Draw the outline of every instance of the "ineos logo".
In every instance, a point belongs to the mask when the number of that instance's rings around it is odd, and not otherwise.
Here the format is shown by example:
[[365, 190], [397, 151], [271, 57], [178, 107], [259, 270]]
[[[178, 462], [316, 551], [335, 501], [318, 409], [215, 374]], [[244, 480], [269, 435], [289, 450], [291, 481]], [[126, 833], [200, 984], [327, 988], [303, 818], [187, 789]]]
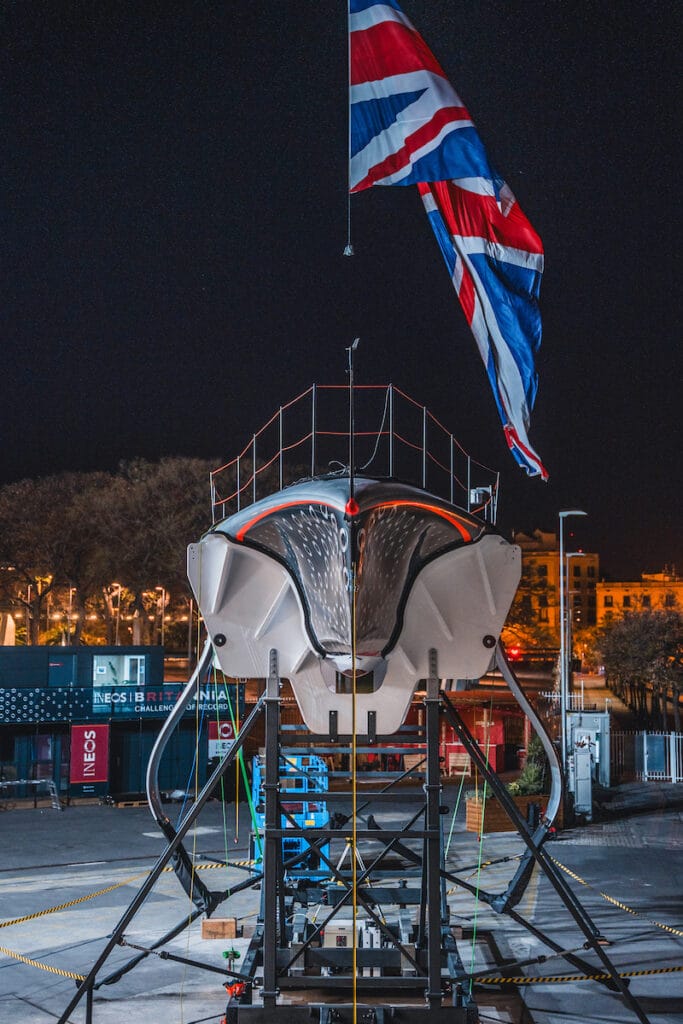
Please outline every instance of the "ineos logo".
[[95, 730], [86, 730], [83, 735], [83, 776], [94, 776], [96, 763], [96, 741], [97, 735]]

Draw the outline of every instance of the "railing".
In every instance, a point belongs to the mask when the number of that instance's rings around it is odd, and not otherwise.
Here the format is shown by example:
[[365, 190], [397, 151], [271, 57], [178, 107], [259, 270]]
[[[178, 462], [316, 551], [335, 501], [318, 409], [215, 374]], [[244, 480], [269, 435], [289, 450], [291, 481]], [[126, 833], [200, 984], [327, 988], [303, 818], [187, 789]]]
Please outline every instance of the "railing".
[[[354, 417], [354, 474], [397, 479], [417, 486], [496, 523], [499, 474], [471, 457], [448, 430], [428, 410], [392, 384], [353, 387]], [[210, 473], [213, 523], [300, 479], [348, 473], [350, 443], [349, 386], [313, 385], [290, 402], [280, 407], [234, 459]]]
[[[601, 702], [597, 701], [585, 702], [585, 694], [583, 689], [579, 692], [573, 692], [567, 695], [567, 712], [597, 711]], [[561, 704], [559, 691], [543, 691], [538, 695], [546, 700], [554, 712], [560, 713]], [[604, 698], [604, 711], [609, 712], [612, 707], [612, 700], [609, 698]]]
[[616, 782], [633, 778], [644, 782], [653, 781], [672, 783], [683, 782], [683, 733], [651, 732], [613, 733], [611, 739], [611, 763], [612, 777]]

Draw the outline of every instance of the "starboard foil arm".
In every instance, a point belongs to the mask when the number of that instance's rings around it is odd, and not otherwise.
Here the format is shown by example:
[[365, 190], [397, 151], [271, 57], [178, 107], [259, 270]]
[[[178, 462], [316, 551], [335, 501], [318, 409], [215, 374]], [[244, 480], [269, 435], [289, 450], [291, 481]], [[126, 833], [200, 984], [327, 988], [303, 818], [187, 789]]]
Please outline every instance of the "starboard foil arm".
[[502, 645], [499, 640], [496, 649], [496, 663], [515, 698], [532, 725], [542, 745], [550, 766], [551, 786], [541, 827], [547, 832], [555, 820], [560, 804], [562, 792], [562, 777], [560, 764], [556, 749], [541, 720], [526, 696], [507, 659]]

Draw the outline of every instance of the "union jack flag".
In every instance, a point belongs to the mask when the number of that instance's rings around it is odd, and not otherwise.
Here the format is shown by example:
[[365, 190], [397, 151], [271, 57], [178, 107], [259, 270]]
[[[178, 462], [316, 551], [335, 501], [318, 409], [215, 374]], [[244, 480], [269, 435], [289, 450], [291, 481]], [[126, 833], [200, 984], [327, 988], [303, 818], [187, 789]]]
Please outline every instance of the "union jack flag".
[[356, 192], [375, 185], [418, 185], [430, 222], [486, 368], [512, 456], [531, 475], [548, 475], [526, 436], [537, 387], [534, 359], [541, 342], [541, 322], [538, 301], [543, 264], [543, 244], [506, 184], [494, 171], [468, 113], [428, 47], [394, 0], [350, 0], [350, 105], [351, 113], [350, 192]]

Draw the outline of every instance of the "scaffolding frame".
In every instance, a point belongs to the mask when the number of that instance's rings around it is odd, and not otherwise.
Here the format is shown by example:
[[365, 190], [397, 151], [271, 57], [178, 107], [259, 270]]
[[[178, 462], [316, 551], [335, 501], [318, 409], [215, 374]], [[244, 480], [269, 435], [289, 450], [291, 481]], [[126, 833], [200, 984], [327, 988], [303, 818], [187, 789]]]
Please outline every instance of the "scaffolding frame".
[[[424, 711], [425, 776], [424, 797], [420, 809], [403, 828], [386, 830], [377, 826], [354, 830], [355, 839], [381, 841], [382, 849], [351, 887], [341, 863], [325, 857], [321, 847], [340, 836], [339, 827], [306, 829], [282, 828], [283, 802], [280, 797], [279, 765], [282, 747], [280, 692], [277, 652], [273, 649], [263, 694], [245, 721], [233, 745], [176, 828], [166, 819], [158, 820], [168, 843], [57, 1023], [66, 1024], [75, 1007], [85, 998], [87, 1024], [93, 1022], [93, 991], [103, 983], [112, 983], [188, 924], [188, 918], [151, 947], [133, 946], [140, 954], [103, 980], [98, 975], [116, 945], [129, 946], [124, 934], [166, 866], [172, 862], [182, 883], [189, 859], [181, 843], [216, 786], [240, 752], [260, 717], [265, 715], [265, 799], [264, 854], [259, 918], [240, 972], [218, 968], [168, 954], [168, 958], [222, 974], [227, 982], [240, 982], [240, 990], [229, 997], [225, 1024], [328, 1024], [359, 1019], [376, 1024], [422, 1020], [427, 1024], [475, 1024], [479, 1017], [471, 990], [479, 975], [465, 970], [450, 925], [444, 885], [449, 881], [483, 900], [497, 913], [505, 914], [583, 973], [594, 974], [594, 967], [574, 950], [566, 950], [515, 910], [536, 864], [544, 874], [584, 937], [584, 948], [595, 953], [604, 968], [604, 984], [620, 994], [641, 1024], [650, 1022], [605, 952], [603, 937], [543, 847], [550, 823], [545, 818], [534, 829], [522, 816], [447, 694], [440, 687], [437, 650], [429, 651], [430, 676], [425, 682]], [[519, 867], [504, 893], [487, 893], [444, 867], [439, 736], [442, 715], [451, 724], [474, 763], [505, 810], [527, 848]], [[339, 957], [340, 973], [325, 977], [302, 974], [295, 966], [312, 951], [316, 935], [345, 907], [354, 893], [359, 905], [412, 968], [410, 975], [365, 978], [343, 972], [347, 958]], [[326, 862], [334, 881], [345, 891], [318, 927], [294, 944], [286, 922], [287, 870], [305, 854], [282, 861], [283, 835], [302, 835], [311, 849]], [[397, 853], [414, 866], [419, 883], [419, 912], [414, 947], [388, 930], [378, 910], [377, 893], [369, 894], [367, 884], [389, 853]], [[282, 1000], [282, 991], [314, 988], [329, 993], [330, 1001], [294, 1005]], [[516, 696], [521, 689], [499, 643], [495, 662]], [[211, 913], [227, 893], [203, 893], [191, 917]], [[347, 743], [354, 738], [335, 734], [332, 721], [329, 736], [309, 736], [308, 743]], [[198, 684], [200, 670], [212, 652], [208, 644], [196, 671], [185, 692]], [[174, 726], [171, 715], [157, 743], [161, 751]], [[382, 993], [383, 1001], [363, 1003], [356, 998], [370, 991]], [[421, 993], [423, 1004], [405, 1005], [406, 992]], [[370, 744], [391, 741], [391, 736], [356, 737]], [[379, 962], [388, 962], [390, 950], [372, 950]], [[421, 857], [407, 844], [412, 840], [422, 841]], [[532, 709], [528, 711], [537, 730], [543, 728]], [[254, 884], [261, 876], [251, 876], [240, 888]], [[506, 972], [522, 966], [521, 962], [505, 965]], [[150, 806], [155, 807], [153, 779]], [[260, 999], [256, 1004], [253, 995], [260, 989]]]

